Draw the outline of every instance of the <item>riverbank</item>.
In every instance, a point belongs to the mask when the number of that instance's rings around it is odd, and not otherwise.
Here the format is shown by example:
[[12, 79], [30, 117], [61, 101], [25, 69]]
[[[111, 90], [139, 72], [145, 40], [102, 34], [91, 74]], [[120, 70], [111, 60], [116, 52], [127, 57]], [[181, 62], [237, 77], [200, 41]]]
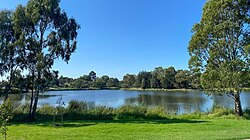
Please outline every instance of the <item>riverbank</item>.
[[[106, 88], [108, 87], [102, 88], [93, 88], [95, 87], [87, 88], [66, 88], [58, 87], [56, 88], [50, 88], [46, 91], [70, 91], [85, 90], [119, 90], [134, 91], [153, 91], [168, 92], [189, 92], [197, 90], [198, 89], [166, 89], [148, 88], [144, 89], [140, 88], [126, 88], [112, 87]], [[250, 91], [250, 88], [242, 88], [242, 91]]]
[[175, 114], [167, 114], [162, 107], [147, 108], [142, 106], [133, 106], [127, 105], [116, 109], [104, 106], [94, 106], [81, 102], [74, 101], [61, 111], [64, 112], [62, 123], [60, 114], [55, 117], [56, 123], [54, 123], [54, 115], [57, 108], [46, 105], [38, 109], [35, 122], [27, 122], [27, 113], [23, 107], [14, 111], [15, 114], [10, 126], [8, 126], [8, 139], [27, 139], [32, 140], [47, 139], [51, 139], [55, 140], [60, 139], [104, 139], [158, 139], [195, 139], [241, 139], [250, 138], [249, 128], [250, 128], [250, 111], [245, 109], [243, 117], [238, 117], [234, 115], [233, 110], [219, 107], [215, 107], [209, 112], [204, 113], [200, 112], [196, 112], [188, 114], [177, 115]]
[[69, 91], [73, 90], [71, 91], [84, 90], [118, 90], [121, 88], [117, 87], [103, 88], [92, 88], [94, 87], [88, 88], [63, 88], [59, 87], [57, 88], [50, 88], [46, 91]]
[[183, 92], [192, 91], [196, 89], [160, 89], [150, 88], [146, 89], [138, 88], [121, 88], [120, 90], [137, 91], [158, 91], [173, 92]]
[[49, 88], [48, 91], [69, 91], [73, 90], [71, 91], [78, 90], [119, 90], [134, 91], [158, 91], [173, 92], [182, 92], [193, 91], [196, 89], [163, 89], [149, 88], [145, 89], [139, 88], [124, 88], [114, 87], [111, 87], [107, 88]]

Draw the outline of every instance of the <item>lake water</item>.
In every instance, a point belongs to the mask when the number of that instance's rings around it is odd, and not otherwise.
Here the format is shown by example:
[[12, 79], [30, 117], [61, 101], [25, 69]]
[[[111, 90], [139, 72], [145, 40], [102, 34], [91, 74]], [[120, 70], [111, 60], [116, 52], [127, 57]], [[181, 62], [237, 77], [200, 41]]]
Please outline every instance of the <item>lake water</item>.
[[[74, 100], [84, 101], [93, 103], [96, 105], [103, 105], [113, 107], [118, 107], [126, 104], [134, 105], [157, 106], [162, 106], [166, 108], [168, 112], [178, 114], [189, 113], [197, 111], [209, 111], [214, 105], [218, 105], [230, 108], [234, 107], [234, 100], [226, 95], [211, 95], [209, 96], [204, 93], [199, 91], [183, 92], [168, 92], [136, 91], [112, 90], [82, 90], [80, 91], [50, 91], [42, 94], [39, 100], [39, 106], [46, 104], [49, 104], [55, 106], [58, 98], [62, 97], [66, 105], [67, 105], [69, 101]], [[241, 92], [241, 100], [243, 109], [250, 108], [250, 92]], [[11, 99], [15, 101], [15, 105], [25, 104], [24, 103], [30, 100], [28, 96], [22, 95], [11, 95]]]

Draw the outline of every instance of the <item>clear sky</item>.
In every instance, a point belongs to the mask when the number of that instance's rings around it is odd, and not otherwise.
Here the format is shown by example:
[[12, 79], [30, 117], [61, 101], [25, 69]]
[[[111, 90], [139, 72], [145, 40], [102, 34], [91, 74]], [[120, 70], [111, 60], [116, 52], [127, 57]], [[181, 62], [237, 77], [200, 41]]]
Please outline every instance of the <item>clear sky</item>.
[[[61, 8], [65, 10], [69, 17], [74, 17], [81, 26], [79, 33], [77, 50], [72, 56], [69, 64], [59, 61], [54, 64], [54, 69], [59, 70], [60, 74], [63, 75], [76, 78], [93, 70], [97, 73], [97, 76], [106, 75], [122, 79], [122, 76], [128, 73], [136, 74], [142, 70], [152, 70], [156, 67], [160, 66], [165, 67], [173, 66], [177, 69], [188, 69], [188, 63], [189, 57], [187, 49], [189, 41], [192, 35], [191, 31], [193, 24], [200, 21], [202, 10], [206, 0], [120, 0], [61, 0]], [[19, 4], [26, 4], [28, 0], [0, 0], [0, 10], [5, 9], [14, 9]]]

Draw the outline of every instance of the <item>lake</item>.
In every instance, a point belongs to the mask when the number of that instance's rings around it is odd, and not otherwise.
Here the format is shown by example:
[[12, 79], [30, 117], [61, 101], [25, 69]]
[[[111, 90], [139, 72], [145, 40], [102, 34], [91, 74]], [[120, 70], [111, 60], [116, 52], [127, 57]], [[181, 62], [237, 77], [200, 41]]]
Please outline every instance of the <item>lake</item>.
[[[214, 105], [225, 106], [223, 107], [234, 108], [234, 103], [233, 99], [224, 94], [225, 95], [217, 95], [219, 94], [209, 96], [202, 92], [198, 91], [180, 92], [174, 91], [169, 92], [149, 91], [136, 91], [114, 90], [80, 90], [78, 91], [51, 91], [44, 93], [40, 96], [39, 102], [39, 106], [46, 104], [55, 106], [58, 98], [62, 97], [66, 105], [67, 105], [69, 101], [74, 100], [84, 101], [93, 103], [96, 105], [103, 105], [113, 107], [118, 107], [124, 105], [143, 105], [151, 107], [152, 106], [161, 106], [165, 107], [168, 112], [171, 113], [181, 114], [186, 113], [191, 113], [196, 111], [200, 111], [204, 112], [209, 111]], [[10, 96], [16, 106], [24, 103], [30, 100], [29, 97], [23, 94], [24, 95], [12, 95]], [[243, 109], [250, 108], [250, 92], [241, 92], [241, 100]], [[4, 99], [2, 97], [0, 100]]]

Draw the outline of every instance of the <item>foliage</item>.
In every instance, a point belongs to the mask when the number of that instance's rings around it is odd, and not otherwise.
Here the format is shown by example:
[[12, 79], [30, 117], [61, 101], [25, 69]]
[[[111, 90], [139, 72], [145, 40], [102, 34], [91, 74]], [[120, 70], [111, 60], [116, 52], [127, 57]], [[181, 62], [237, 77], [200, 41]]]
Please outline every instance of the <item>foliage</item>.
[[4, 139], [6, 140], [7, 133], [8, 127], [7, 129], [7, 124], [13, 117], [13, 112], [12, 114], [13, 108], [12, 104], [11, 102], [9, 98], [3, 102], [0, 106], [0, 115], [1, 127], [1, 131], [4, 136]]
[[122, 87], [126, 88], [130, 88], [133, 87], [134, 84], [136, 80], [136, 76], [135, 75], [127, 74], [123, 76], [123, 83]]
[[119, 80], [116, 78], [109, 78], [106, 84], [107, 87], [119, 87]]
[[167, 116], [166, 113], [167, 115], [166, 110], [165, 108], [160, 106], [156, 106], [156, 107], [147, 108], [147, 112], [146, 116], [148, 116], [145, 118], [150, 119], [161, 119], [166, 117]]
[[55, 107], [48, 105], [43, 105], [42, 107], [38, 108], [37, 112], [40, 114], [47, 115], [55, 115], [56, 113], [57, 112]]
[[249, 14], [250, 10], [250, 5], [248, 0], [208, 0], [203, 9], [203, 14], [202, 18], [200, 22], [194, 25], [193, 30], [193, 35], [190, 41], [188, 49], [191, 57], [189, 61], [189, 65], [194, 75], [201, 75], [199, 80], [201, 85], [204, 89], [207, 89], [215, 91], [221, 91], [230, 94], [234, 98], [235, 102], [235, 113], [240, 116], [242, 116], [242, 110], [240, 100], [240, 93], [243, 86], [245, 85], [246, 81], [249, 81], [248, 77], [250, 65], [250, 54], [248, 50], [250, 35], [249, 37], [250, 32], [249, 28], [250, 26], [249, 22], [250, 16]]
[[88, 103], [86, 102], [74, 100], [71, 100], [68, 105], [67, 110], [68, 111], [74, 113], [86, 113], [89, 108], [90, 108]]
[[53, 110], [55, 111], [54, 114], [53, 122], [57, 121], [56, 120], [56, 118], [58, 115], [61, 119], [61, 124], [63, 121], [63, 116], [65, 112], [65, 107], [64, 109], [65, 104], [62, 97], [61, 97], [57, 99], [56, 104], [57, 105], [55, 109]]
[[131, 119], [146, 118], [147, 110], [147, 108], [146, 107], [138, 106], [129, 105], [125, 105], [123, 106], [122, 106], [115, 110], [115, 114], [117, 114], [116, 118], [117, 117], [119, 119]]
[[29, 103], [24, 103], [26, 104], [23, 104], [15, 108], [14, 108], [13, 112], [16, 114], [23, 113], [25, 114], [29, 113], [29, 109], [30, 105]]
[[233, 115], [233, 110], [226, 108], [218, 106], [213, 106], [212, 110], [211, 111], [210, 113], [209, 111], [208, 117], [211, 118], [216, 118], [221, 117], [222, 118], [229, 117], [233, 116], [234, 119], [236, 117], [234, 116]]
[[[32, 93], [30, 105], [30, 115], [31, 119], [34, 119], [34, 115], [36, 111], [39, 93], [44, 91], [49, 86], [53, 84], [59, 85], [57, 79], [58, 75], [58, 71], [51, 71], [53, 65], [55, 60], [60, 58], [64, 61], [68, 62], [72, 53], [76, 50], [76, 39], [78, 34], [77, 31], [80, 27], [74, 18], [68, 18], [67, 14], [60, 8], [60, 0], [29, 0], [26, 6], [18, 5], [14, 11], [4, 10], [0, 11], [0, 50], [0, 75], [6, 75], [8, 79], [8, 82], [5, 87], [6, 98], [7, 98], [8, 92], [12, 88], [14, 80], [19, 79], [13, 76], [19, 75], [15, 72], [25, 70], [28, 72], [29, 82], [25, 85], [20, 86], [20, 91], [23, 86], [28, 87], [27, 91], [32, 89]], [[36, 92], [33, 94], [34, 88]]]

